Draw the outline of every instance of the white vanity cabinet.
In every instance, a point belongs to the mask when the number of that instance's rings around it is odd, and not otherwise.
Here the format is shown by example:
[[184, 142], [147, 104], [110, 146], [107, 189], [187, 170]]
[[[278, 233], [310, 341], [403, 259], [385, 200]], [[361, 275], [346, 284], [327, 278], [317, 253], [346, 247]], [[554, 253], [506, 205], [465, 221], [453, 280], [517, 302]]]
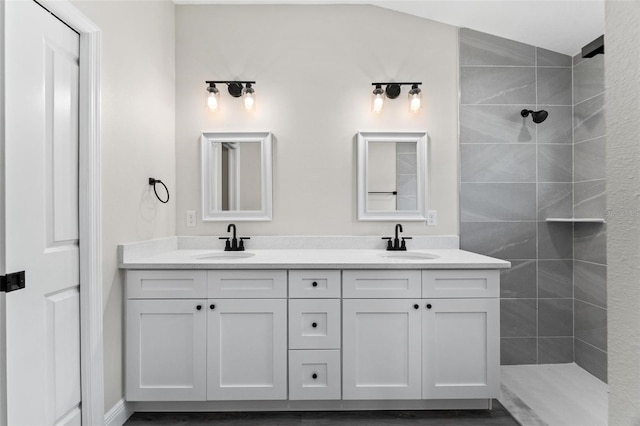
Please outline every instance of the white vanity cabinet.
[[202, 373], [206, 368], [207, 315], [206, 304], [206, 276], [204, 271], [127, 271], [126, 330], [126, 396], [129, 401], [189, 401], [206, 399], [206, 378]]
[[207, 400], [283, 400], [287, 398], [287, 368], [286, 299], [209, 299], [207, 329]]
[[341, 270], [290, 270], [289, 278], [289, 400], [341, 400], [341, 365], [340, 361], [341, 335]]
[[478, 298], [476, 299], [430, 299], [423, 301], [422, 318], [422, 399], [483, 398], [495, 398], [499, 396], [499, 326], [499, 298]]
[[[132, 401], [272, 400], [287, 398], [287, 326], [286, 271], [184, 271], [136, 270], [127, 272], [126, 331], [126, 399]], [[249, 298], [257, 293], [261, 295], [260, 299]]]
[[420, 299], [344, 299], [343, 304], [343, 399], [421, 399], [421, 320]]
[[[496, 271], [472, 270], [426, 270], [421, 272], [412, 270], [384, 271], [382, 275], [374, 271], [345, 271], [345, 298], [343, 302], [343, 399], [440, 399], [493, 398], [499, 396], [499, 277]], [[408, 298], [415, 295], [416, 280], [422, 283], [422, 298]], [[470, 294], [474, 297], [459, 297]]]
[[476, 407], [499, 395], [499, 270], [493, 269], [346, 269], [127, 270], [126, 302], [126, 398], [130, 401], [201, 401], [202, 407], [237, 408], [261, 400], [266, 407], [285, 410], [301, 406], [322, 409], [355, 409], [359, 407], [398, 406], [431, 408], [455, 404]]

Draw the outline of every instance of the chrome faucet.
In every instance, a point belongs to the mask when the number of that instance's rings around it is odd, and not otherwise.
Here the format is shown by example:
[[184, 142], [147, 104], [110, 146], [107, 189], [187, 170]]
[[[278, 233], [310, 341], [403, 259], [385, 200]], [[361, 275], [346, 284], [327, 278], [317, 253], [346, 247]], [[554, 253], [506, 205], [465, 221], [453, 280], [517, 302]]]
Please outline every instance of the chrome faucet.
[[251, 238], [249, 237], [244, 237], [236, 238], [236, 224], [229, 224], [227, 228], [227, 232], [232, 232], [231, 240], [229, 237], [218, 237], [222, 240], [226, 240], [225, 245], [225, 251], [244, 251], [245, 249], [244, 244], [244, 240]]
[[383, 237], [382, 239], [387, 241], [387, 245], [386, 250], [391, 251], [406, 251], [406, 245], [405, 240], [413, 238], [411, 237], [399, 237], [399, 233], [404, 231], [401, 224], [395, 224], [395, 238], [387, 237]]

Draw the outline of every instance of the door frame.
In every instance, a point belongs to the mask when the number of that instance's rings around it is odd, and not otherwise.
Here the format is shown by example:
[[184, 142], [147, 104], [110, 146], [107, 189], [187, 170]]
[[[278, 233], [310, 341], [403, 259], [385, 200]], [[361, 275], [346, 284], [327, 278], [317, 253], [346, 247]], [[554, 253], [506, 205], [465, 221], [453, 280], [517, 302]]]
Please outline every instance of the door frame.
[[[100, 123], [100, 81], [101, 29], [67, 0], [37, 0], [42, 6], [80, 34], [79, 117], [79, 221], [80, 249], [80, 322], [82, 421], [84, 425], [99, 425], [104, 423], [104, 375], [102, 281], [101, 152]], [[7, 425], [6, 388], [6, 320], [0, 323], [0, 426]], [[5, 177], [3, 171], [0, 175], [0, 274], [5, 274], [5, 254], [6, 250], [5, 229]], [[0, 82], [0, 170], [5, 171], [5, 82], [3, 77]], [[1, 75], [5, 75], [5, 1], [0, 0], [0, 20], [3, 24], [0, 33], [0, 65]], [[5, 294], [0, 292], [0, 320], [5, 318]]]

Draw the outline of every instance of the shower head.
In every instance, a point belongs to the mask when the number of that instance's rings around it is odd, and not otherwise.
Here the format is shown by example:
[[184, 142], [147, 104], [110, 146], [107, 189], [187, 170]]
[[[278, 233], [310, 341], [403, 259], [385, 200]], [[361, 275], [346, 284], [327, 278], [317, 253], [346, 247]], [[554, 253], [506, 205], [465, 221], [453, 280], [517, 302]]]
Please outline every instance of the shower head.
[[522, 117], [527, 117], [530, 113], [531, 115], [534, 123], [538, 124], [544, 122], [548, 115], [548, 112], [544, 110], [536, 111], [524, 109], [520, 112]]

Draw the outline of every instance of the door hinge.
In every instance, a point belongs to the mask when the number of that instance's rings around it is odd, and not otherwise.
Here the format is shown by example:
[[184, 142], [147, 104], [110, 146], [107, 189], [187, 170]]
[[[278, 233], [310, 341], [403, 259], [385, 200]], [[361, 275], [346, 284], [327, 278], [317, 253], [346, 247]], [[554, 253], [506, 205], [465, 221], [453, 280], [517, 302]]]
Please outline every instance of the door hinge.
[[25, 288], [25, 271], [17, 272], [0, 276], [0, 292], [6, 292], [6, 293]]

